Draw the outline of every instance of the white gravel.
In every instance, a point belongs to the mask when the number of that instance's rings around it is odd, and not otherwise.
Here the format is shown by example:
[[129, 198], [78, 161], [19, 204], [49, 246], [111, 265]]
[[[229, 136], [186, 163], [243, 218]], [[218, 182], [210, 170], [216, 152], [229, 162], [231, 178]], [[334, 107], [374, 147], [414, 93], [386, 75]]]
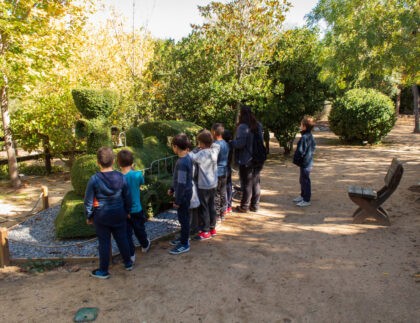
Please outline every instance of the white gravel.
[[[60, 210], [60, 206], [56, 206], [43, 211], [32, 217], [8, 231], [10, 258], [15, 259], [59, 258], [84, 257], [98, 257], [98, 243], [96, 239], [56, 240], [55, 233], [54, 221]], [[156, 239], [179, 230], [179, 224], [175, 210], [169, 210], [158, 215], [146, 223], [146, 229], [149, 239], [153, 241]], [[118, 249], [114, 240], [112, 240], [113, 254], [118, 254]], [[133, 236], [133, 241], [138, 245], [137, 239]]]

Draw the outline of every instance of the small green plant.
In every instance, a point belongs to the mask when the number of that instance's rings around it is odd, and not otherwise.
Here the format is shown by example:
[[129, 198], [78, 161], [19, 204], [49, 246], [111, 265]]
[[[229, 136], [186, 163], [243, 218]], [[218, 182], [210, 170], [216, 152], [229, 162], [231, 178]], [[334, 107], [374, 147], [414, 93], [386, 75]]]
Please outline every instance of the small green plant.
[[22, 265], [22, 271], [30, 273], [41, 273], [59, 267], [63, 266], [65, 263], [63, 259], [41, 260], [36, 260], [28, 259], [30, 260], [26, 263]]
[[396, 119], [394, 106], [392, 101], [389, 97], [374, 89], [354, 89], [345, 93], [344, 96], [335, 101], [329, 117], [330, 129], [345, 142], [353, 142], [358, 143], [367, 142], [371, 144], [379, 142], [391, 131], [395, 123]]

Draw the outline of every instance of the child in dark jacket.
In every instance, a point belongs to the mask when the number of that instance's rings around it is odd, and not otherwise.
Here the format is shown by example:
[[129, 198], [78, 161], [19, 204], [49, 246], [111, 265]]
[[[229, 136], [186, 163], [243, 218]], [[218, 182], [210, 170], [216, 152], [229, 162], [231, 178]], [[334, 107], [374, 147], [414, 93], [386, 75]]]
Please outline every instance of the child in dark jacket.
[[100, 171], [93, 175], [88, 182], [84, 200], [85, 212], [88, 224], [94, 224], [99, 244], [99, 260], [100, 264], [99, 268], [91, 272], [91, 276], [104, 279], [109, 278], [109, 270], [111, 239], [111, 233], [116, 242], [124, 261], [125, 270], [132, 270], [133, 266], [130, 255], [126, 229], [127, 218], [130, 211], [131, 203], [131, 199], [128, 186], [122, 174], [113, 170], [114, 155], [112, 149], [107, 147], [101, 147], [97, 153], [97, 161], [100, 167]]
[[311, 206], [310, 198], [311, 200], [311, 186], [310, 173], [312, 169], [313, 165], [313, 156], [316, 146], [315, 141], [311, 132], [314, 126], [314, 122], [313, 118], [309, 116], [305, 116], [302, 120], [300, 125], [301, 131], [301, 137], [297, 144], [297, 147], [294, 154], [293, 163], [300, 167], [300, 176], [299, 180], [301, 188], [301, 192], [300, 196], [293, 199], [297, 206], [302, 207]]
[[173, 195], [175, 199], [173, 206], [177, 211], [178, 217], [181, 227], [181, 235], [179, 240], [174, 240], [169, 243], [175, 247], [168, 252], [175, 255], [187, 252], [190, 250], [189, 238], [190, 228], [190, 221], [189, 210], [192, 193], [192, 171], [193, 167], [191, 158], [188, 154], [191, 144], [186, 134], [181, 133], [172, 138], [172, 147], [175, 154], [179, 157], [176, 163], [173, 176], [173, 186], [168, 190], [168, 194], [172, 196]]

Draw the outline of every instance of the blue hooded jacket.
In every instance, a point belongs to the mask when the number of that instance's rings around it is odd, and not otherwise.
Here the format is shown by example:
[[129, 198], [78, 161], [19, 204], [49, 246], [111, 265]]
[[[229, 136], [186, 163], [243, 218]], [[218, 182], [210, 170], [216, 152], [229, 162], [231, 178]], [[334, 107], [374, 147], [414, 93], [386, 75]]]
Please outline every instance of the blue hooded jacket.
[[300, 167], [304, 168], [311, 167], [313, 163], [313, 156], [316, 146], [315, 141], [311, 132], [306, 130], [301, 132], [302, 135], [300, 139], [297, 144], [297, 147], [295, 151], [293, 159], [293, 163]]
[[[106, 225], [116, 225], [127, 220], [127, 215], [129, 214], [131, 206], [131, 199], [128, 185], [123, 175], [119, 172], [115, 171], [109, 172], [98, 172], [90, 178], [86, 189], [84, 201], [85, 213], [89, 220], [93, 217], [94, 221]], [[94, 199], [96, 199], [99, 205], [95, 206], [94, 203]]]

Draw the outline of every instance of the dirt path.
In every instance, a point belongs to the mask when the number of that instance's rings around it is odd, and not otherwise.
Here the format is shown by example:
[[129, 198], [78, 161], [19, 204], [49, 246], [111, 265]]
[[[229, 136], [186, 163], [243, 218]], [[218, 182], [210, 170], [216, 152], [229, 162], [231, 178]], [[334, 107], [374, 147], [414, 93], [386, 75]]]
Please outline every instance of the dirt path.
[[[275, 149], [263, 171], [262, 180], [263, 194], [261, 210], [258, 214], [232, 214], [222, 225], [216, 238], [202, 242], [193, 242], [190, 253], [179, 256], [168, 255], [168, 243], [164, 241], [155, 244], [148, 255], [138, 254], [138, 261], [133, 272], [125, 272], [119, 263], [111, 268], [112, 278], [102, 282], [87, 276], [96, 264], [82, 265], [78, 272], [70, 272], [70, 267], [63, 267], [45, 274], [31, 275], [19, 273], [12, 267], [0, 271], [1, 282], [0, 295], [0, 322], [70, 322], [79, 307], [99, 307], [98, 322], [416, 322], [420, 316], [420, 283], [416, 276], [420, 271], [420, 195], [407, 189], [420, 182], [420, 136], [413, 136], [411, 123], [400, 122], [383, 145], [375, 147], [341, 146], [333, 134], [326, 132], [315, 133], [318, 144], [315, 167], [311, 177], [313, 184], [313, 205], [305, 209], [296, 208], [291, 200], [298, 192], [298, 169]], [[384, 205], [391, 215], [391, 227], [351, 224], [351, 215], [356, 206], [347, 198], [347, 186], [353, 183], [370, 185], [378, 189], [382, 186], [386, 170], [395, 155], [405, 162], [405, 172], [399, 188]]]

